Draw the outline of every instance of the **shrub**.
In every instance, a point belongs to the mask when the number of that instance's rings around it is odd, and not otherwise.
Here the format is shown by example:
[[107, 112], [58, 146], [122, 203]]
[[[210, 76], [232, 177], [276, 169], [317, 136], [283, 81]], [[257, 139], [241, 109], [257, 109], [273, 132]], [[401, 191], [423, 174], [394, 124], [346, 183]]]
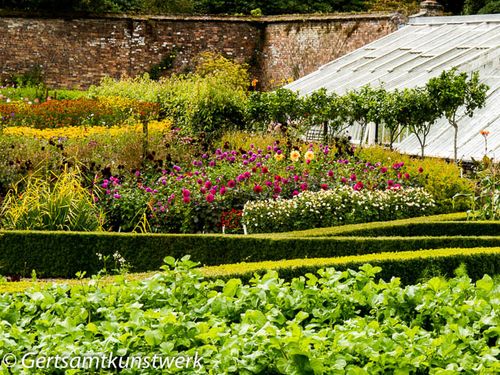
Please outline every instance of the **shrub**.
[[348, 188], [342, 187], [335, 189], [317, 192], [304, 192], [292, 199], [255, 202], [249, 202], [245, 205], [243, 213], [243, 222], [251, 233], [280, 232], [345, 224], [374, 221], [381, 221], [423, 215], [430, 213], [434, 206], [434, 202], [428, 193], [420, 189], [414, 189], [410, 188], [402, 190], [396, 189], [384, 191], [358, 191]]
[[380, 162], [389, 164], [395, 162], [404, 162], [409, 173], [416, 178], [418, 182], [425, 190], [431, 194], [436, 202], [439, 212], [465, 211], [470, 205], [466, 198], [453, 200], [454, 196], [459, 193], [468, 194], [473, 192], [473, 182], [466, 178], [461, 177], [460, 167], [442, 160], [433, 158], [428, 158], [422, 159], [402, 154], [379, 147], [371, 147], [357, 150], [356, 154], [360, 159], [375, 163]]
[[1, 224], [3, 228], [13, 230], [59, 230], [92, 231], [101, 230], [103, 219], [102, 215], [94, 204], [93, 198], [86, 189], [82, 187], [78, 172], [65, 170], [62, 174], [50, 176], [56, 181], [48, 180], [31, 176], [27, 179], [26, 188], [21, 192], [15, 189], [8, 193], [1, 207]]

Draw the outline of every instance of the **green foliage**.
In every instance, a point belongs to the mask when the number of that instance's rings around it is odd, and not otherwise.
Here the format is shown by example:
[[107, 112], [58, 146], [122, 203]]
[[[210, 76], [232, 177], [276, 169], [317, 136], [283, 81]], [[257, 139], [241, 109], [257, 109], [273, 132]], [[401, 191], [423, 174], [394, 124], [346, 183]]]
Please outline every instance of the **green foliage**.
[[118, 80], [104, 79], [99, 86], [94, 86], [89, 89], [90, 97], [119, 96], [143, 100], [151, 100], [159, 103], [165, 116], [173, 120], [175, 126], [179, 127], [185, 135], [201, 136], [210, 142], [220, 138], [223, 132], [243, 128], [249, 78], [246, 67], [214, 54], [202, 54], [199, 58], [198, 64], [195, 72], [184, 75], [176, 75], [156, 81], [152, 80], [147, 74], [141, 77]]
[[483, 14], [500, 13], [500, 0], [465, 0], [465, 2], [463, 10], [464, 14]]
[[382, 88], [373, 88], [369, 85], [365, 85], [358, 90], [353, 90], [347, 93], [345, 97], [345, 104], [347, 108], [349, 125], [350, 124], [358, 123], [361, 127], [360, 146], [364, 143], [364, 137], [367, 127], [370, 122], [379, 123], [381, 122], [379, 116], [379, 111], [382, 105], [386, 91]]
[[479, 72], [473, 72], [470, 77], [465, 72], [459, 73], [457, 67], [447, 71], [443, 71], [440, 76], [430, 79], [426, 86], [431, 99], [436, 105], [441, 115], [444, 115], [455, 131], [454, 140], [454, 161], [458, 162], [458, 151], [457, 147], [458, 129], [458, 119], [459, 111], [463, 110], [468, 117], [472, 117], [475, 110], [484, 106], [486, 99], [486, 95], [489, 88], [487, 85], [479, 82]]
[[398, 94], [397, 101], [398, 101], [396, 119], [403, 128], [408, 128], [417, 138], [421, 147], [421, 156], [423, 159], [426, 145], [426, 140], [432, 126], [441, 115], [439, 105], [431, 96], [428, 91], [420, 88], [414, 88], [410, 89], [406, 89]]
[[493, 163], [490, 159], [485, 158], [486, 163], [485, 167], [482, 171], [478, 172], [476, 177], [478, 181], [475, 192], [470, 194], [459, 194], [456, 196], [468, 196], [471, 200], [471, 209], [468, 211], [469, 219], [478, 220], [500, 220], [500, 165]]
[[28, 178], [25, 189], [21, 192], [16, 188], [10, 191], [5, 198], [0, 211], [1, 223], [2, 228], [13, 230], [58, 230], [95, 231], [101, 229], [103, 220], [102, 215], [94, 205], [93, 198], [86, 189], [81, 186], [79, 172], [66, 170], [59, 175], [51, 176], [55, 181], [32, 176]]
[[[247, 283], [235, 278], [227, 281], [204, 279], [194, 263], [185, 258], [180, 261], [167, 257], [163, 272], [141, 282], [119, 282], [113, 285], [102, 285], [94, 280], [72, 288], [62, 285], [15, 294], [3, 294], [0, 298], [0, 321], [6, 328], [0, 336], [0, 356], [9, 353], [18, 358], [42, 349], [47, 357], [109, 354], [123, 358], [158, 355], [163, 359], [177, 357], [197, 357], [200, 363], [178, 373], [217, 374], [291, 374], [438, 373], [442, 369], [458, 372], [492, 374], [498, 373], [498, 324], [496, 314], [499, 290], [498, 281], [486, 275], [475, 282], [465, 275], [448, 280], [436, 277], [420, 284], [404, 287], [398, 279], [387, 281], [379, 280], [381, 268], [365, 265], [356, 270], [339, 271], [329, 268], [288, 281], [280, 280], [276, 271], [254, 277]], [[21, 360], [8, 371], [14, 373], [24, 371]], [[140, 369], [143, 374], [158, 374], [158, 369]], [[100, 374], [115, 373], [115, 369], [96, 369]], [[50, 373], [58, 371], [52, 361], [46, 371]]]

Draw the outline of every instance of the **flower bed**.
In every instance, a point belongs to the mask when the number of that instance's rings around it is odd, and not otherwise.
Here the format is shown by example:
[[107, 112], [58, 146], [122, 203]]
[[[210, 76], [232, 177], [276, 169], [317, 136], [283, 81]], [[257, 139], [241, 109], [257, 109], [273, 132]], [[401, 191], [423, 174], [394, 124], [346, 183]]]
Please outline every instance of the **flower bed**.
[[[159, 173], [137, 170], [131, 175], [116, 176], [110, 175], [95, 181], [96, 191], [100, 190], [98, 205], [104, 208], [113, 229], [129, 231], [145, 225], [153, 232], [179, 232], [186, 233], [209, 232], [220, 232], [223, 222], [230, 222], [233, 230], [245, 202], [285, 199], [298, 195], [302, 192], [328, 190], [344, 187], [346, 191], [380, 191], [406, 188], [418, 185], [418, 174], [413, 176], [406, 172], [404, 162], [385, 166], [380, 163], [373, 164], [353, 159], [336, 159], [327, 146], [318, 148], [308, 144], [304, 150], [298, 148], [289, 150], [276, 144], [265, 149], [229, 150], [218, 149], [211, 155], [205, 153], [190, 162], [165, 168]], [[393, 213], [392, 218], [401, 217], [398, 213]], [[387, 213], [383, 218], [391, 218]], [[232, 211], [231, 219], [227, 220]]]
[[313, 228], [328, 227], [337, 225], [389, 220], [429, 214], [435, 206], [432, 196], [421, 188], [393, 189], [382, 191], [360, 191], [342, 186], [331, 190], [315, 192], [304, 192], [292, 199], [284, 200], [268, 200], [256, 202], [249, 202], [244, 206], [243, 215], [243, 222], [251, 233], [281, 232]]
[[134, 100], [122, 98], [109, 97], [97, 100], [82, 98], [74, 100], [51, 100], [38, 104], [29, 104], [24, 102], [0, 103], [0, 123], [4, 126], [26, 126], [38, 129], [52, 128], [83, 125], [90, 126], [100, 125], [101, 126], [111, 126], [123, 123], [130, 118], [153, 118], [157, 116], [159, 109], [157, 103], [142, 102]]

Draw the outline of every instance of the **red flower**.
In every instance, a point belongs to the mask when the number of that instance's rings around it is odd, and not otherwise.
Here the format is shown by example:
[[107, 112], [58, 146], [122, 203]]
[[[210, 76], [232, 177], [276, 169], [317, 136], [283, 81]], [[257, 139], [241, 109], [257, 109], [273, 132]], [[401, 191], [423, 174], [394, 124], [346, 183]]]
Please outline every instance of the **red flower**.
[[326, 184], [321, 184], [321, 189], [324, 190], [328, 190], [328, 185]]
[[253, 189], [254, 192], [257, 193], [261, 193], [263, 190], [261, 186], [259, 185], [255, 185]]
[[362, 189], [364, 186], [364, 184], [360, 181], [356, 183], [353, 187], [354, 190], [358, 191], [362, 190]]

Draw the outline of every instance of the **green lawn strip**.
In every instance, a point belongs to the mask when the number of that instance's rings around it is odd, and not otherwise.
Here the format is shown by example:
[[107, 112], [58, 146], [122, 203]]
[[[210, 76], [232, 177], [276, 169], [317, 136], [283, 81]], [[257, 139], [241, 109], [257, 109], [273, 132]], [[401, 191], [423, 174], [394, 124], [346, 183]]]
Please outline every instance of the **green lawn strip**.
[[[283, 277], [288, 279], [310, 273], [315, 273], [318, 269], [332, 267], [341, 270], [352, 268], [357, 268], [362, 265], [368, 263], [382, 267], [381, 277], [389, 279], [393, 276], [400, 277], [403, 282], [407, 284], [418, 282], [422, 279], [438, 275], [451, 277], [456, 269], [462, 264], [466, 265], [469, 275], [475, 280], [480, 278], [486, 273], [492, 275], [500, 274], [500, 247], [484, 248], [449, 248], [429, 250], [393, 252], [331, 258], [322, 258], [300, 259], [246, 263], [228, 264], [217, 266], [209, 266], [200, 268], [203, 275], [209, 279], [220, 278], [226, 279], [233, 278], [240, 278], [247, 281], [256, 273], [261, 274], [270, 270], [275, 270]], [[23, 280], [19, 282], [6, 282], [0, 283], [0, 293], [11, 293], [22, 292], [30, 288], [46, 288], [54, 284], [64, 284], [78, 288], [86, 285], [90, 279], [52, 279], [48, 280], [40, 279], [35, 281], [31, 280]], [[139, 281], [150, 277], [159, 271], [152, 272], [127, 274], [123, 276], [107, 276], [102, 278], [97, 281], [103, 285], [113, 284], [122, 279], [130, 282]]]
[[[402, 226], [407, 226], [411, 224], [439, 222], [455, 222], [464, 223], [467, 217], [466, 212], [459, 212], [461, 213], [456, 213], [417, 217], [406, 219], [395, 220], [382, 222], [375, 222], [356, 224], [351, 224], [332, 227], [318, 228], [298, 231], [278, 233], [274, 236], [313, 237], [317, 237], [343, 235], [349, 235], [352, 233], [359, 233], [367, 230], [371, 230], [397, 227]], [[260, 234], [257, 236], [266, 236], [269, 234]], [[491, 221], [481, 222], [482, 223], [491, 223]]]
[[404, 283], [414, 283], [425, 277], [440, 275], [451, 277], [461, 264], [465, 264], [469, 275], [474, 279], [480, 279], [485, 273], [495, 275], [500, 273], [500, 247], [480, 248], [447, 248], [428, 250], [391, 252], [331, 258], [300, 259], [231, 264], [206, 267], [202, 269], [204, 276], [212, 278], [241, 278], [248, 281], [255, 273], [262, 273], [272, 270], [277, 271], [281, 277], [288, 279], [309, 273], [313, 273], [321, 268], [332, 267], [342, 270], [359, 267], [360, 265], [368, 263], [382, 267], [381, 277], [389, 279], [393, 276], [400, 277]]

